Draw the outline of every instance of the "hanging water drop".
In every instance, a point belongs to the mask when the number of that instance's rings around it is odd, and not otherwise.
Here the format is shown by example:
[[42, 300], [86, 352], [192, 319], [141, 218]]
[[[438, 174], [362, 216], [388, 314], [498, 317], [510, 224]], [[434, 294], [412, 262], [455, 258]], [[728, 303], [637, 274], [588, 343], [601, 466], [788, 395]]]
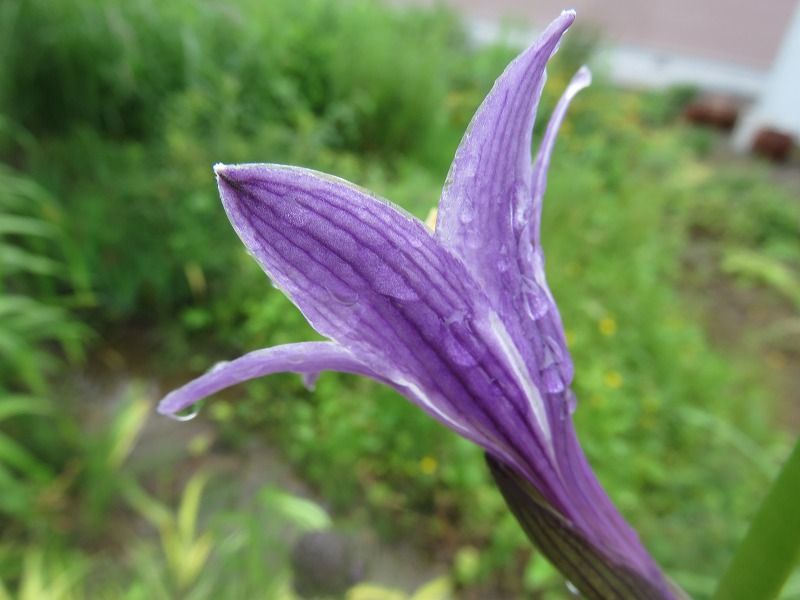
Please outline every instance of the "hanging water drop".
[[566, 580], [565, 584], [568, 591], [571, 595], [575, 597], [579, 597], [580, 596], [580, 592], [576, 586], [570, 581]]
[[544, 336], [544, 348], [540, 370], [540, 375], [544, 389], [549, 393], [557, 393], [562, 391], [566, 388], [566, 383], [563, 376], [561, 364], [563, 357], [561, 348], [556, 340], [550, 336]]
[[202, 402], [198, 402], [192, 405], [174, 413], [165, 415], [172, 419], [180, 422], [184, 422], [189, 421], [193, 419], [199, 414]]
[[206, 372], [209, 373], [213, 373], [218, 371], [225, 367], [231, 361], [220, 361], [216, 363]]
[[317, 381], [320, 375], [320, 372], [310, 372], [305, 373], [301, 373], [301, 379], [304, 386], [309, 392], [313, 392], [315, 389]]
[[530, 278], [522, 278], [522, 288], [524, 308], [529, 317], [534, 320], [538, 320], [544, 316], [549, 310], [549, 303], [546, 295], [537, 282]]
[[577, 407], [577, 396], [572, 390], [568, 390], [565, 396], [565, 402], [567, 410], [570, 415], [574, 413]]

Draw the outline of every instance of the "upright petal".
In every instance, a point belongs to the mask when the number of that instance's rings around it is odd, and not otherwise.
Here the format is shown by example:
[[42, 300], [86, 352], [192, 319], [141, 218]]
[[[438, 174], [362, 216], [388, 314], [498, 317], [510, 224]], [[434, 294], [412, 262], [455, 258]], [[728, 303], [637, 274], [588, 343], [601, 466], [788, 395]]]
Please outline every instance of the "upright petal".
[[[573, 372], [572, 363], [563, 340], [560, 317], [545, 279], [542, 252], [530, 244], [533, 212], [533, 175], [531, 151], [532, 133], [536, 110], [544, 82], [546, 65], [576, 14], [568, 10], [552, 23], [536, 43], [518, 57], [501, 76], [477, 112], [458, 149], [440, 200], [436, 237], [461, 257], [473, 275], [482, 285], [493, 305], [508, 325], [513, 340], [523, 353], [531, 376], [543, 391], [560, 392], [570, 384]], [[552, 414], [560, 413], [563, 407], [547, 405]]]
[[563, 35], [575, 19], [575, 11], [565, 11], [550, 25], [536, 42], [512, 62], [498, 79], [473, 118], [457, 151], [448, 176], [439, 205], [436, 236], [463, 258], [480, 279], [499, 285], [497, 275], [508, 272], [502, 265], [515, 259], [509, 241], [525, 224], [530, 205], [532, 132], [537, 108], [544, 84], [546, 64], [556, 50]]
[[222, 202], [237, 233], [273, 282], [287, 294], [319, 332], [339, 343], [372, 371], [401, 389], [433, 417], [527, 474], [558, 507], [568, 510], [560, 480], [554, 470], [555, 460], [550, 424], [539, 389], [528, 376], [524, 364], [503, 325], [463, 263], [439, 244], [419, 220], [339, 179], [302, 169], [271, 165], [216, 166]]

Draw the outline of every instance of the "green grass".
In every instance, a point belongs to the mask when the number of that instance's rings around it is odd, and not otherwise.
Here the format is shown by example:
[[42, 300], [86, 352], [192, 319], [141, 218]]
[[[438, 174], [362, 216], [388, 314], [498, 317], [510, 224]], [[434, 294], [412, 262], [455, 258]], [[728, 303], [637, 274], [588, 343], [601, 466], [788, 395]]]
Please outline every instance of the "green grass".
[[[59, 434], [12, 420], [14, 439], [58, 482], [70, 470], [68, 456], [84, 469], [65, 496], [99, 538], [134, 475], [122, 463], [108, 470], [107, 453], [130, 442], [114, 438], [125, 416], [101, 439], [81, 443], [74, 399], [60, 397], [52, 385], [93, 327], [97, 352], [114, 336], [156, 340], [147, 370], [155, 376], [196, 371], [250, 349], [314, 336], [302, 317], [265, 278], [237, 241], [220, 207], [210, 167], [215, 162], [265, 161], [298, 164], [334, 173], [377, 191], [423, 218], [435, 204], [450, 160], [469, 118], [513, 52], [503, 46], [472, 49], [458, 21], [446, 11], [395, 11], [370, 1], [174, 2], [87, 0], [10, 0], [0, 6], [0, 157], [5, 190], [19, 190], [26, 201], [0, 206], [0, 251], [17, 256], [4, 271], [0, 310], [15, 310], [23, 316], [0, 328], [16, 367], [0, 367], [0, 385], [10, 396], [34, 392], [55, 409], [48, 421]], [[708, 597], [786, 447], [785, 434], [773, 428], [774, 403], [756, 369], [709, 346], [699, 314], [680, 291], [686, 251], [699, 239], [714, 245], [725, 269], [772, 294], [795, 300], [800, 262], [796, 230], [800, 209], [756, 167], [719, 171], [698, 154], [708, 138], [679, 126], [673, 118], [686, 91], [642, 95], [614, 90], [600, 79], [574, 102], [552, 160], [543, 226], [549, 278], [563, 315], [577, 368], [578, 428], [587, 452], [606, 487], [665, 569], [698, 598]], [[353, 377], [326, 374], [311, 395], [293, 377], [277, 376], [214, 399], [200, 416], [215, 422], [227, 447], [244, 449], [252, 436], [267, 436], [340, 513], [370, 519], [385, 535], [413, 539], [455, 557], [454, 577], [462, 584], [504, 586], [510, 594], [537, 590], [549, 597], [562, 597], [562, 585], [531, 551], [489, 479], [478, 449], [444, 430], [394, 393]], [[59, 516], [30, 509], [37, 504], [21, 500], [2, 515], [3, 545], [27, 543], [32, 567], [0, 556], [3, 578], [14, 590], [29, 569], [77, 569], [92, 582], [102, 568], [78, 531], [63, 531], [54, 551], [42, 536]], [[589, 45], [579, 38], [562, 50], [550, 74], [540, 117], [544, 119]], [[213, 581], [235, 580], [240, 558], [211, 554]], [[144, 595], [167, 586], [153, 546], [145, 544], [152, 589], [141, 583]], [[17, 469], [36, 480], [38, 470], [17, 451]], [[243, 581], [263, 581], [264, 575], [250, 565]], [[120, 589], [133, 574], [113, 571]]]

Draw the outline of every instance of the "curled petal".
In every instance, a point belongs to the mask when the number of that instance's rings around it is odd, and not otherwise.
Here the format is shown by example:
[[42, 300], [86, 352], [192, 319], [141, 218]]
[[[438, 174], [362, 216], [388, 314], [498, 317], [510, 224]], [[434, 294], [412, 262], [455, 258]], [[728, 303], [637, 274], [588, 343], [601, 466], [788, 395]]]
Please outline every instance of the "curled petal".
[[322, 371], [331, 370], [375, 377], [374, 373], [359, 361], [347, 350], [332, 342], [301, 342], [253, 351], [235, 360], [219, 364], [206, 373], [170, 393], [159, 403], [158, 412], [167, 415], [174, 415], [199, 401], [221, 390], [252, 379], [280, 372], [292, 372], [301, 374], [305, 377], [312, 377]]
[[547, 172], [549, 167], [551, 157], [559, 129], [563, 121], [570, 103], [577, 93], [591, 84], [592, 76], [588, 67], [582, 66], [573, 77], [558, 102], [551, 116], [537, 152], [533, 168], [533, 201], [531, 233], [534, 243], [538, 243], [540, 238], [539, 232], [540, 228], [543, 197], [546, 189]]

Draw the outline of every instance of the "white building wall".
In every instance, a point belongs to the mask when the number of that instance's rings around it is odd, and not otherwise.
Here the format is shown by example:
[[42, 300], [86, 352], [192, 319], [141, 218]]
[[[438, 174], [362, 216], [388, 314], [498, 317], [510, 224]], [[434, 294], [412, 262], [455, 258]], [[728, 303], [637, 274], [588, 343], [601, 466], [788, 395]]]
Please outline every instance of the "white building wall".
[[765, 84], [753, 108], [744, 115], [734, 135], [734, 146], [741, 150], [747, 150], [751, 147], [754, 135], [762, 128], [768, 127], [793, 136], [796, 142], [800, 141], [800, 4], [798, 4], [784, 37]]

